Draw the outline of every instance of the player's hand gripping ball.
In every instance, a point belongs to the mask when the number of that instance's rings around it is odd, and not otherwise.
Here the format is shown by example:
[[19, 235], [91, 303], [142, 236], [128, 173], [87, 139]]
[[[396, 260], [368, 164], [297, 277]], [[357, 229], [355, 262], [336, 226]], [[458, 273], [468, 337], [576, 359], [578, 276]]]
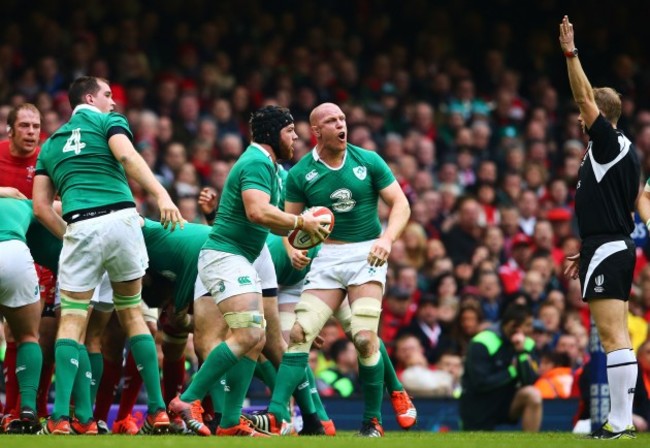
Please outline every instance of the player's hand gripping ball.
[[[322, 242], [316, 237], [301, 229], [294, 229], [289, 233], [288, 238], [289, 242], [294, 249], [306, 250], [316, 246]], [[309, 212], [315, 217], [325, 217], [325, 223], [321, 226], [331, 232], [333, 230], [335, 219], [332, 211], [326, 207], [322, 206], [316, 206], [306, 210]]]

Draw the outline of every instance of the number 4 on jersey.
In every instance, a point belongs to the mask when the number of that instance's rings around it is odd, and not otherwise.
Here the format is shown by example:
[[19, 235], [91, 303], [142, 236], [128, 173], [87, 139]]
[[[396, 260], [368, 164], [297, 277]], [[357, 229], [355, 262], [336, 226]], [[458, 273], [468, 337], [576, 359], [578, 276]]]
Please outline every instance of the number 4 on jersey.
[[73, 130], [71, 135], [67, 141], [63, 149], [63, 152], [69, 152], [73, 151], [76, 155], [80, 154], [81, 150], [87, 145], [81, 141], [81, 135], [80, 128], [78, 128]]

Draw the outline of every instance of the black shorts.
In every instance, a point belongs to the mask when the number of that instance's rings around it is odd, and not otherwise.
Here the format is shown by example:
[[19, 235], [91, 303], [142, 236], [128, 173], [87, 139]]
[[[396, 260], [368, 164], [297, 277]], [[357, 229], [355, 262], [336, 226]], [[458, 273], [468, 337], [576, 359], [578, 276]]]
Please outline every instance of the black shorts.
[[580, 265], [579, 274], [582, 291], [583, 301], [600, 298], [613, 298], [627, 301], [630, 295], [636, 259], [636, 249], [633, 240], [628, 237], [620, 237], [608, 235], [589, 237], [583, 240], [580, 255]]
[[498, 393], [492, 392], [488, 394], [476, 396], [461, 396], [459, 406], [462, 429], [468, 431], [489, 431], [494, 430], [496, 426], [503, 425], [515, 425], [518, 421], [510, 418], [510, 408], [517, 390], [514, 386], [506, 388], [502, 388]]

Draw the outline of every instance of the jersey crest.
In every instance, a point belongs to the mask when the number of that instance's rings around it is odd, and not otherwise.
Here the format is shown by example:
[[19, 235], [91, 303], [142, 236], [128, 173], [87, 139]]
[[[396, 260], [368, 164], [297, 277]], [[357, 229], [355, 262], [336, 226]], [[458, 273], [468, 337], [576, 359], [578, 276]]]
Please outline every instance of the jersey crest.
[[367, 177], [367, 168], [364, 166], [360, 166], [353, 168], [353, 172], [358, 179], [362, 181]]

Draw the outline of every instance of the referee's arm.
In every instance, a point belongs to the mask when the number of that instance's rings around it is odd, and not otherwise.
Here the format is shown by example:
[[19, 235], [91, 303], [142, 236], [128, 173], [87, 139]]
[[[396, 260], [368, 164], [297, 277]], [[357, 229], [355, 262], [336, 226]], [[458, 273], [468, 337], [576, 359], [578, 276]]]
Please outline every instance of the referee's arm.
[[574, 99], [578, 106], [583, 120], [587, 128], [590, 128], [598, 116], [599, 112], [594, 96], [593, 89], [582, 67], [579, 59], [575, 50], [573, 25], [569, 21], [567, 16], [564, 16], [562, 23], [560, 25], [560, 33], [559, 40], [567, 62], [568, 75], [571, 89]]

